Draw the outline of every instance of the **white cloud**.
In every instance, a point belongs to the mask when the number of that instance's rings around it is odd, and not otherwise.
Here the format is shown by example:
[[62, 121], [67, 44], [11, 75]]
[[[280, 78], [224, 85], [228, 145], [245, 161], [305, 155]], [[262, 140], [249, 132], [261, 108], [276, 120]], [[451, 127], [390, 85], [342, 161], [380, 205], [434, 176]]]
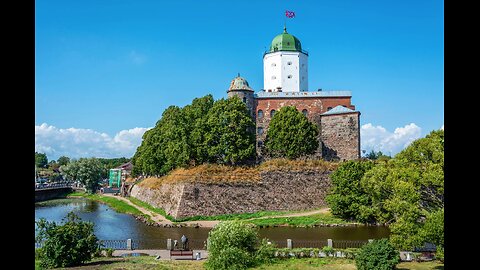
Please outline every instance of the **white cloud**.
[[63, 155], [71, 158], [92, 157], [106, 158], [125, 157], [132, 157], [136, 150], [136, 148], [141, 144], [143, 133], [151, 128], [136, 128], [120, 131], [112, 137], [105, 133], [101, 133], [90, 129], [81, 129], [73, 128], [63, 129], [43, 123], [35, 126], [35, 151], [45, 153], [50, 160], [56, 159]]
[[393, 156], [408, 146], [413, 141], [421, 137], [421, 128], [413, 123], [395, 129], [393, 133], [388, 131], [383, 126], [375, 126], [370, 123], [361, 126], [361, 149], [366, 151], [368, 154], [371, 150], [380, 151], [385, 154]]

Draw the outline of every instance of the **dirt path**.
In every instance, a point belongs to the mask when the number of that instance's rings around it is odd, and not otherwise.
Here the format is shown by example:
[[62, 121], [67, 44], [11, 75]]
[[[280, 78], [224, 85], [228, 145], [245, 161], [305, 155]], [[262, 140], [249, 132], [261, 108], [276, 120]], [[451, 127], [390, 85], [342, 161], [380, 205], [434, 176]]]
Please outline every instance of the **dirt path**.
[[[147, 209], [137, 205], [133, 203], [129, 200], [123, 197], [119, 196], [115, 196], [111, 194], [103, 194], [103, 196], [111, 197], [116, 199], [121, 200], [136, 208], [144, 214], [149, 216], [152, 220], [161, 225], [165, 225], [167, 224], [171, 225], [174, 223], [167, 219], [163, 216], [157, 213], [155, 213]], [[266, 216], [257, 218], [245, 219], [248, 220], [274, 218], [293, 217], [308, 216], [316, 214], [324, 213], [328, 213], [330, 210], [330, 208], [324, 208], [310, 211], [295, 213], [278, 215]], [[219, 220], [204, 221], [198, 220], [200, 221], [194, 221], [178, 222], [182, 224], [189, 226], [197, 226], [207, 228], [212, 228], [221, 221]]]
[[161, 215], [153, 212], [147, 209], [137, 205], [133, 203], [129, 200], [124, 197], [112, 195], [113, 194], [103, 194], [102, 196], [110, 197], [123, 201], [132, 206], [136, 208], [144, 214], [150, 216], [151, 219], [156, 222], [163, 225], [166, 224], [173, 224], [173, 222], [172, 222]]

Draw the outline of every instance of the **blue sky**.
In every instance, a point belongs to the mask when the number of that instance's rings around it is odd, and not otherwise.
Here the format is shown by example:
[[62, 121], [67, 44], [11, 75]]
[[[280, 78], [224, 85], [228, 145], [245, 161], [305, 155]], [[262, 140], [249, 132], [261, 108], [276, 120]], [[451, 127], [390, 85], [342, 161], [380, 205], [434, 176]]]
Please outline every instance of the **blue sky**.
[[[263, 87], [263, 53], [275, 36], [281, 33], [286, 20], [288, 32], [299, 38], [303, 48], [309, 52], [309, 90], [351, 90], [353, 95], [352, 102], [361, 113], [363, 148], [397, 152], [410, 140], [444, 126], [444, 36], [443, 1], [434, 0], [414, 1], [279, 1], [135, 1], [131, 0], [73, 1], [37, 0], [35, 14], [35, 69], [35, 102], [36, 148], [54, 159], [63, 154], [71, 156], [92, 155], [109, 157], [133, 154], [147, 128], [152, 127], [169, 105], [185, 106], [194, 98], [211, 93], [216, 100], [225, 96], [230, 82], [239, 72], [256, 91]], [[390, 140], [396, 140], [400, 135], [404, 141], [394, 147], [386, 147]], [[296, 18], [286, 19], [285, 10], [295, 11]]]

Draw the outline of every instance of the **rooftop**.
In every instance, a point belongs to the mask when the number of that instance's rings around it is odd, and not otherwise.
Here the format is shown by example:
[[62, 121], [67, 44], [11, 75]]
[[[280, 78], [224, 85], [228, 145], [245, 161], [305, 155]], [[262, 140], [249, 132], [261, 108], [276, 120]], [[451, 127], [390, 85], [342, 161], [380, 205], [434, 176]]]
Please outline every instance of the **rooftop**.
[[335, 107], [322, 114], [323, 115], [340, 114], [356, 112], [356, 111], [353, 110], [340, 105], [339, 105]]
[[352, 96], [351, 91], [345, 91], [341, 90], [343, 91], [332, 91], [298, 92], [267, 92], [263, 91], [261, 92], [257, 92], [255, 95], [256, 98], [294, 98], [317, 97], [350, 97]]

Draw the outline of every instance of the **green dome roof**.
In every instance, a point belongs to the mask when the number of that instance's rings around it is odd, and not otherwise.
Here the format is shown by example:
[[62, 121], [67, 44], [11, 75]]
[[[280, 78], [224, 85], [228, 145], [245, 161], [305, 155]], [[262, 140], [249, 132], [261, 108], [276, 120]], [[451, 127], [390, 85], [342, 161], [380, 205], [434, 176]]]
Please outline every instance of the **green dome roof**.
[[299, 39], [292, 35], [287, 33], [286, 28], [287, 27], [284, 27], [284, 31], [283, 33], [276, 36], [272, 41], [269, 52], [284, 51], [297, 51], [302, 52], [301, 44]]
[[253, 91], [253, 90], [249, 85], [247, 81], [242, 77], [241, 78], [239, 73], [237, 77], [236, 77], [232, 80], [229, 88], [228, 91], [237, 90], [246, 90]]

